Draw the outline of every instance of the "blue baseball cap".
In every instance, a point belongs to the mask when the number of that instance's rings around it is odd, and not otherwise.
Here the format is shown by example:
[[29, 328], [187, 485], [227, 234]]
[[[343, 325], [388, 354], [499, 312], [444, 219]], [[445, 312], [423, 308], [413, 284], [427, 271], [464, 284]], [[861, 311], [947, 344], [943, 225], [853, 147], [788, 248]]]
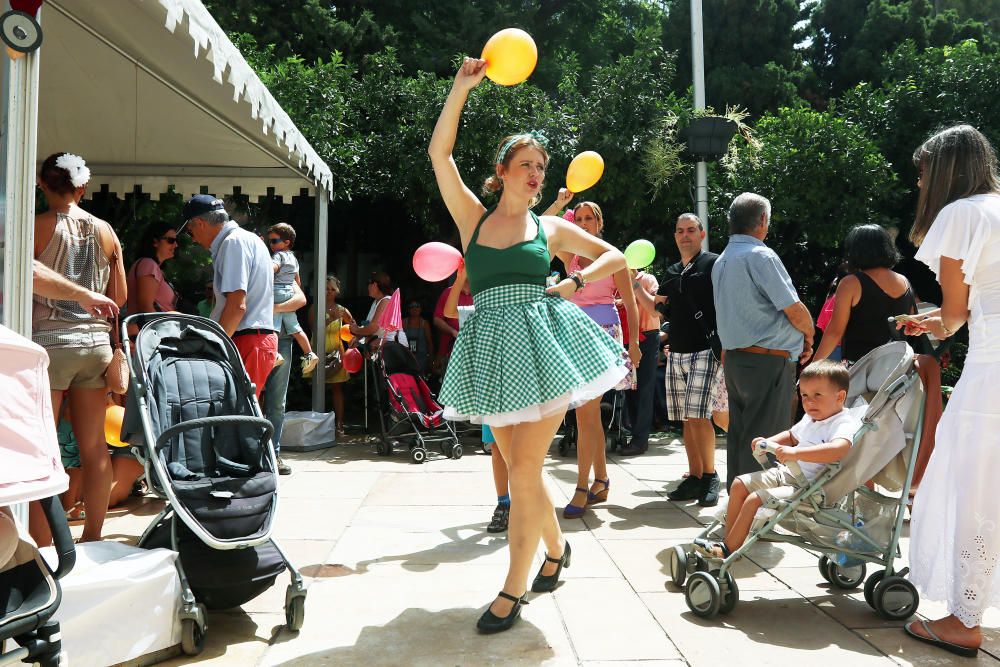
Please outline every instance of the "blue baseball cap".
[[180, 233], [191, 219], [198, 217], [206, 213], [216, 211], [225, 210], [224, 201], [211, 195], [200, 194], [194, 196], [185, 202], [182, 215], [184, 220], [176, 232]]

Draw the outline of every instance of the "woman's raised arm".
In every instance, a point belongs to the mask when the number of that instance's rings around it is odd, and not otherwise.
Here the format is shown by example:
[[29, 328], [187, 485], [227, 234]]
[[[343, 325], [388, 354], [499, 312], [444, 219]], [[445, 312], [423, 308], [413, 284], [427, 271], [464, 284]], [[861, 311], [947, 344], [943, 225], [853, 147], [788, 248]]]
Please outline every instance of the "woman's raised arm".
[[463, 181], [453, 157], [453, 153], [461, 112], [470, 91], [480, 83], [485, 75], [486, 63], [480, 59], [466, 58], [457, 74], [452, 88], [436, 124], [428, 150], [441, 195], [462, 236], [463, 244], [467, 244], [477, 222], [485, 210], [481, 202]]

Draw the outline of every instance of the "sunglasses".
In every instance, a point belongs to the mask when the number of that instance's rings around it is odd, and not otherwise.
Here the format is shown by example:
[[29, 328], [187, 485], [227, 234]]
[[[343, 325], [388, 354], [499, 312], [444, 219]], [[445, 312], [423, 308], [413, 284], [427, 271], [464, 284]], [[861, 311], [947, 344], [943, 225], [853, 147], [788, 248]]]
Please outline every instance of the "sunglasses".
[[284, 239], [278, 238], [269, 238], [267, 242], [271, 245], [276, 245], [281, 243], [285, 240]]
[[179, 242], [177, 237], [161, 237], [160, 240], [163, 241], [167, 242], [168, 244], [175, 245]]

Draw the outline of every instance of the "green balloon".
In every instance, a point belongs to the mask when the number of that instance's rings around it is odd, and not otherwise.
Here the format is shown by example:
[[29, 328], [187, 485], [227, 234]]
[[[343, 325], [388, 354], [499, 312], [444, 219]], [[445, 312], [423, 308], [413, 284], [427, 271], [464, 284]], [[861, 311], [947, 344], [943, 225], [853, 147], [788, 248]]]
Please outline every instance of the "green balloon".
[[655, 247], [649, 240], [639, 239], [629, 244], [624, 252], [628, 268], [633, 269], [639, 269], [647, 267], [652, 263], [655, 257]]

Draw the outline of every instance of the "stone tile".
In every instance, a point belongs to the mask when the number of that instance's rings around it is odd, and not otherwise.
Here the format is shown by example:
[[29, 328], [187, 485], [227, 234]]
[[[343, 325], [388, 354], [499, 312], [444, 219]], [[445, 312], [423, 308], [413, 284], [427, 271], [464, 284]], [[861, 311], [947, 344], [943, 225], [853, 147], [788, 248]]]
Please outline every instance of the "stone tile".
[[327, 498], [299, 498], [281, 498], [274, 527], [274, 536], [280, 540], [295, 539], [332, 540], [338, 538], [348, 525], [361, 503], [361, 499]]
[[363, 574], [370, 565], [377, 563], [397, 563], [401, 568], [417, 571], [430, 571], [442, 563], [467, 563], [472, 561], [495, 564], [507, 564], [507, 538], [486, 533], [482, 521], [471, 525], [457, 526], [438, 532], [391, 532], [377, 528], [352, 527], [345, 532], [327, 558], [327, 565], [341, 565], [355, 573]]
[[[566, 580], [576, 578], [622, 578], [622, 573], [617, 565], [609, 555], [604, 543], [598, 540], [588, 532], [584, 532], [577, 534], [571, 534], [566, 537], [572, 548], [571, 567], [564, 568], [562, 578]], [[543, 562], [539, 559], [539, 566]]]
[[295, 470], [293, 475], [281, 477], [279, 489], [282, 498], [301, 497], [345, 498], [363, 498], [367, 495], [381, 473], [373, 472], [342, 472], [332, 477], [329, 471]]
[[632, 661], [586, 661], [579, 663], [584, 667], [686, 667], [687, 663], [684, 659], [676, 659], [674, 660], [654, 660]]
[[[369, 528], [397, 532], [441, 532], [457, 526], [466, 526], [484, 531], [492, 517], [495, 501], [491, 504], [474, 506], [448, 506], [444, 507], [424, 505], [401, 506], [365, 505], [358, 510], [351, 521], [352, 528]], [[492, 497], [488, 496], [484, 499], [490, 501]]]
[[668, 508], [657, 508], [647, 509], [643, 507], [632, 510], [598, 505], [588, 510], [583, 520], [596, 537], [601, 540], [630, 539], [690, 540], [698, 535], [699, 525], [683, 512]]
[[[326, 558], [334, 545], [334, 541], [304, 540], [279, 540], [278, 544], [293, 566], [298, 570], [305, 580], [305, 586], [310, 587], [316, 574], [322, 574]], [[260, 595], [239, 608], [248, 613], [284, 613], [285, 596], [287, 588], [291, 581], [290, 574], [286, 571], [278, 576], [274, 584]]]
[[462, 472], [452, 471], [447, 474], [431, 472], [425, 467], [420, 472], [382, 474], [365, 500], [366, 505], [410, 505], [443, 506], [495, 505], [495, 493], [491, 473], [485, 469], [475, 472]]
[[618, 660], [670, 660], [682, 657], [629, 584], [621, 579], [569, 579], [554, 594], [577, 655], [581, 661]]
[[887, 654], [899, 665], [925, 667], [942, 667], [956, 665], [988, 665], [994, 667], [1000, 663], [997, 658], [984, 651], [980, 651], [975, 660], [963, 658], [911, 638], [898, 628], [883, 628], [858, 630], [861, 637]]
[[844, 627], [790, 591], [760, 591], [744, 595], [731, 613], [708, 620], [699, 618], [690, 612], [681, 593], [644, 593], [640, 596], [692, 667], [717, 667], [721, 656], [738, 656], [741, 664], [786, 666], [790, 664], [827, 665], [839, 667], [843, 665], [891, 665], [889, 658], [860, 637]]

